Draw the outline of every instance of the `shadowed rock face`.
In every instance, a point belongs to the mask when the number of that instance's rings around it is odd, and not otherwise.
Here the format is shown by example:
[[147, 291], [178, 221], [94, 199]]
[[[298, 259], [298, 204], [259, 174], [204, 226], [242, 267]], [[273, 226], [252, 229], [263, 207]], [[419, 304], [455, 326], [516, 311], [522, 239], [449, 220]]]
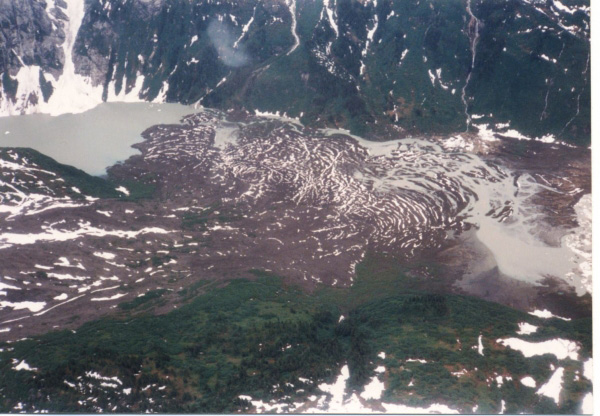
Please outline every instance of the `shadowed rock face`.
[[[504, 277], [500, 286], [488, 282], [490, 275], [499, 273], [493, 259], [480, 248], [471, 249], [472, 232], [458, 239], [463, 230], [491, 223], [532, 234], [564, 235], [575, 217], [572, 208], [562, 216], [571, 220], [556, 224], [556, 216], [545, 216], [535, 196], [552, 186], [563, 196], [549, 201], [550, 206], [573, 206], [581, 194], [589, 191], [589, 166], [569, 164], [570, 180], [560, 180], [562, 173], [545, 169], [527, 170], [507, 145], [496, 144], [495, 154], [479, 155], [447, 146], [454, 141], [437, 138], [375, 143], [329, 130], [315, 130], [281, 119], [260, 118], [241, 113], [229, 118], [223, 113], [207, 110], [184, 118], [182, 125], [159, 125], [144, 131], [145, 141], [135, 145], [142, 153], [110, 168], [108, 177], [118, 186], [86, 181], [86, 188], [73, 186], [73, 173], [50, 168], [21, 149], [3, 150], [0, 159], [2, 198], [0, 202], [0, 262], [2, 266], [3, 324], [11, 325], [10, 338], [47, 330], [49, 325], [78, 325], [152, 289], [163, 288], [171, 291], [170, 306], [182, 301], [176, 292], [200, 279], [219, 280], [250, 276], [253, 269], [270, 271], [311, 290], [318, 284], [346, 287], [353, 283], [356, 266], [368, 252], [382, 253], [399, 262], [440, 261], [448, 267], [443, 290], [468, 292], [525, 309], [537, 301], [536, 279], [510, 284], [521, 276]], [[553, 157], [581, 160], [580, 150], [532, 142], [531, 150]], [[153, 198], [134, 200], [123, 198], [141, 185], [154, 188]], [[454, 280], [467, 276], [460, 286], [452, 288]], [[490, 296], [489, 287], [501, 287]], [[23, 319], [18, 325], [8, 322]]]
[[[56, 75], [60, 75], [64, 62], [64, 54], [62, 50], [62, 44], [65, 38], [63, 27], [66, 17], [63, 11], [58, 7], [51, 8], [45, 7], [44, 3], [33, 0], [27, 0], [16, 2], [8, 0], [2, 0], [0, 4], [0, 42], [3, 56], [0, 60], [0, 72], [15, 76], [22, 65], [36, 65]], [[57, 5], [63, 2], [56, 2]]]
[[[51, 97], [68, 87], [59, 82], [64, 69], [68, 79], [81, 77], [76, 93], [94, 102], [140, 100], [197, 103], [220, 109], [241, 108], [282, 113], [301, 118], [305, 125], [347, 128], [358, 134], [389, 138], [422, 134], [447, 134], [484, 124], [500, 124], [531, 137], [551, 136], [584, 145], [590, 140], [589, 1], [581, 0], [563, 3], [516, 0], [497, 2], [455, 0], [435, 3], [412, 0], [398, 2], [382, 1], [297, 2], [240, 0], [225, 2], [106, 0], [37, 2], [32, 0], [14, 2], [6, 0], [0, 3], [0, 75], [0, 115], [47, 111], [74, 111], [63, 102], [60, 109], [54, 108]], [[69, 55], [73, 70], [64, 64]]]

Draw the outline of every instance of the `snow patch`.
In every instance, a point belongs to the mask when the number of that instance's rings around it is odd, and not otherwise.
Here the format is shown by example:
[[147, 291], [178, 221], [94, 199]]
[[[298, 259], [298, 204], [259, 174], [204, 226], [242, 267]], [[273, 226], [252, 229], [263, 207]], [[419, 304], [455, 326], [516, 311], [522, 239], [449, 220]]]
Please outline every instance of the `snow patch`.
[[3, 308], [9, 307], [15, 310], [29, 309], [32, 312], [37, 312], [43, 309], [47, 302], [33, 302], [29, 301], [17, 302], [0, 301], [0, 309], [5, 309]]
[[566, 275], [566, 279], [572, 282], [576, 288], [578, 296], [587, 293], [592, 293], [593, 284], [592, 265], [592, 197], [590, 193], [582, 196], [574, 207], [577, 217], [578, 227], [571, 231], [571, 233], [565, 236], [563, 240], [564, 245], [570, 249], [572, 253], [572, 262], [577, 266], [573, 270]]
[[541, 387], [536, 393], [539, 395], [543, 395], [548, 397], [554, 400], [557, 405], [559, 404], [560, 395], [562, 388], [562, 382], [563, 378], [564, 368], [560, 367], [553, 374], [548, 382]]
[[121, 380], [117, 377], [106, 377], [96, 372], [92, 371], [86, 371], [85, 374], [86, 377], [95, 379], [103, 381], [113, 381], [121, 385], [123, 384]]
[[124, 82], [118, 94], [116, 94], [116, 80], [114, 79], [110, 81], [107, 87], [107, 102], [121, 102], [132, 103], [141, 102], [145, 101], [139, 98], [143, 88], [145, 77], [138, 73], [136, 77], [134, 86], [129, 90], [128, 90], [126, 82]]
[[483, 351], [484, 349], [482, 342], [482, 335], [480, 334], [478, 338], [478, 347], [477, 345], [478, 352], [481, 356], [485, 356], [484, 355]]
[[[272, 412], [295, 411], [302, 406], [301, 413], [355, 413], [359, 414], [380, 413], [380, 410], [375, 410], [365, 404], [361, 399], [365, 400], [380, 399], [384, 388], [383, 383], [378, 380], [378, 376], [374, 377], [360, 396], [354, 393], [349, 397], [346, 388], [346, 383], [350, 376], [348, 366], [344, 364], [341, 371], [332, 384], [321, 383], [318, 387], [325, 395], [308, 397], [309, 403], [288, 403], [284, 402], [278, 403], [274, 401], [267, 403], [253, 399], [248, 395], [240, 395], [239, 398], [250, 402], [256, 409], [257, 413]], [[433, 413], [456, 414], [457, 411], [445, 405], [435, 403], [427, 407], [412, 407], [401, 404], [382, 403], [380, 404], [387, 413]]]
[[46, 105], [41, 105], [41, 111], [54, 115], [69, 113], [79, 113], [91, 109], [102, 102], [102, 85], [93, 86], [91, 79], [75, 73], [75, 68], [73, 60], [73, 51], [77, 35], [85, 14], [84, 5], [84, 1], [75, 1], [69, 0], [65, 11], [68, 18], [68, 22], [65, 26], [65, 40], [63, 47], [65, 58], [65, 62], [62, 75], [53, 82], [54, 91]]
[[[371, 380], [369, 384], [365, 385], [364, 390], [360, 395], [363, 399], [368, 400], [374, 399], [379, 400], [385, 390], [384, 383], [379, 380], [376, 374]], [[384, 370], [385, 372], [385, 367]]]
[[594, 359], [590, 358], [584, 362], [583, 367], [583, 376], [588, 379], [588, 380], [593, 381], [593, 360]]
[[550, 354], [555, 355], [557, 359], [562, 360], [568, 358], [574, 360], [578, 359], [579, 346], [575, 342], [568, 340], [558, 338], [540, 342], [530, 342], [515, 338], [508, 338], [506, 339], [497, 339], [498, 343], [518, 351], [521, 351], [526, 358], [539, 355]]
[[570, 318], [566, 318], [562, 317], [552, 314], [549, 310], [545, 309], [543, 310], [535, 310], [532, 312], [527, 312], [531, 315], [541, 318], [547, 319], [552, 318], [556, 318], [561, 319], [566, 321], [570, 321], [572, 319]]
[[155, 103], [161, 103], [166, 102], [166, 98], [169, 88], [169, 86], [168, 81], [163, 81], [163, 84], [158, 94], [152, 102]]
[[594, 407], [593, 404], [593, 394], [590, 392], [585, 395], [582, 402], [582, 413], [585, 414], [593, 414]]
[[[324, 0], [323, 2], [323, 6], [326, 12], [330, 26], [334, 31], [337, 39], [338, 36], [339, 38], [339, 31], [335, 18], [334, 10], [330, 7], [330, 0]], [[333, 6], [334, 8], [335, 6], [335, 2]]]
[[115, 188], [115, 190], [124, 194], [127, 196], [131, 195], [130, 194], [129, 190], [123, 186], [118, 186], [120, 187]]
[[517, 334], [522, 335], [528, 335], [536, 332], [538, 328], [538, 327], [525, 322], [521, 322], [517, 325], [519, 326], [519, 331], [518, 329]]
[[93, 255], [107, 260], [113, 260], [116, 256], [115, 254], [106, 252], [94, 252]]
[[[36, 371], [39, 369], [31, 367], [25, 360], [21, 360], [18, 365], [12, 367], [14, 370], [19, 371], [25, 370], [26, 371]], [[19, 361], [14, 359], [13, 360], [13, 364], [15, 364]]]
[[[0, 243], [12, 245], [22, 245], [33, 244], [39, 241], [65, 241], [77, 239], [84, 236], [93, 236], [97, 237], [114, 236], [124, 238], [134, 238], [143, 234], [166, 234], [174, 232], [165, 230], [157, 227], [150, 227], [144, 228], [138, 231], [112, 230], [107, 230], [94, 227], [88, 222], [82, 221], [78, 224], [80, 228], [73, 230], [59, 230], [51, 228], [46, 229], [44, 232], [36, 234], [26, 234], [8, 233], [0, 234]], [[4, 248], [8, 246], [0, 246], [0, 248]]]
[[406, 56], [409, 51], [409, 49], [406, 49], [402, 52], [400, 60], [400, 64], [402, 63]]
[[520, 382], [524, 385], [528, 387], [535, 388], [537, 384], [536, 383], [534, 379], [530, 376], [526, 376], [526, 377], [521, 378]]
[[428, 73], [429, 77], [433, 87], [434, 85], [435, 87], [435, 82], [436, 78], [432, 71], [431, 70], [430, 68], [428, 71]]
[[428, 361], [423, 359], [414, 359], [410, 358], [405, 360], [407, 362], [417, 362], [423, 364], [428, 363]]
[[237, 39], [233, 45], [233, 49], [237, 49], [239, 43], [244, 37], [245, 36], [254, 20], [254, 16], [256, 11], [256, 7], [255, 5], [253, 14], [249, 20], [242, 28], [242, 32], [238, 39]]
[[297, 33], [296, 7], [296, 0], [286, 0], [286, 4], [288, 7], [292, 18], [291, 29], [292, 36], [294, 37], [294, 43], [291, 49], [287, 53], [286, 55], [290, 55], [300, 45], [300, 41], [299, 37]]
[[449, 138], [443, 141], [442, 144], [443, 147], [448, 150], [454, 150], [459, 149], [466, 152], [470, 152], [474, 150], [474, 143], [464, 138], [460, 135], [456, 135]]
[[124, 296], [126, 296], [126, 294], [116, 294], [110, 297], [92, 298], [91, 297], [91, 301], [106, 301], [115, 300], [120, 298]]
[[13, 290], [22, 290], [21, 288], [14, 286], [10, 285], [0, 282], [0, 290], [6, 289]]

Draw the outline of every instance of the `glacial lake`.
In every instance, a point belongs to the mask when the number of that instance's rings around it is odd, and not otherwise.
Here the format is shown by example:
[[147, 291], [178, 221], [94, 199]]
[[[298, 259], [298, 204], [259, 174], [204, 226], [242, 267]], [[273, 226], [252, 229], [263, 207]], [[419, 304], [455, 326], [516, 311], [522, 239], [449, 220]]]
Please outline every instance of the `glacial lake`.
[[178, 123], [183, 116], [199, 111], [190, 106], [177, 104], [133, 103], [103, 103], [92, 109], [83, 113], [52, 116], [45, 114], [38, 114], [4, 117], [0, 118], [0, 147], [30, 147], [56, 160], [61, 163], [74, 166], [92, 175], [106, 175], [106, 168], [139, 153], [132, 145], [143, 140], [141, 133], [146, 129], [157, 124]]
[[[591, 274], [587, 251], [578, 246], [579, 236], [585, 236], [589, 227], [580, 227], [567, 234], [559, 247], [551, 247], [534, 237], [537, 212], [532, 212], [527, 200], [529, 196], [537, 191], [538, 185], [531, 181], [521, 180], [518, 188], [512, 175], [495, 182], [479, 182], [461, 171], [475, 169], [483, 162], [473, 155], [463, 158], [459, 169], [453, 172], [446, 172], [444, 152], [439, 146], [417, 139], [408, 139], [385, 142], [371, 142], [356, 136], [351, 136], [374, 157], [385, 156], [398, 149], [400, 143], [417, 145], [430, 149], [426, 154], [432, 163], [428, 169], [453, 177], [477, 195], [465, 212], [467, 221], [477, 225], [477, 239], [490, 250], [500, 271], [506, 275], [519, 280], [536, 283], [550, 275], [569, 280], [580, 295], [591, 289]], [[143, 140], [141, 133], [153, 125], [179, 123], [182, 117], [203, 110], [179, 104], [129, 103], [103, 103], [91, 110], [82, 113], [53, 116], [38, 114], [0, 118], [0, 147], [30, 147], [65, 164], [74, 166], [93, 175], [102, 175], [106, 173], [106, 168], [139, 153], [132, 145]], [[417, 193], [425, 190], [391, 171], [389, 176], [370, 178], [376, 186], [382, 186], [383, 190], [397, 188], [413, 188]], [[512, 201], [515, 209], [510, 223], [499, 223], [485, 214], [495, 202]], [[223, 123], [216, 129], [215, 146], [222, 150], [228, 145], [235, 143], [237, 127], [234, 123]], [[580, 224], [591, 223], [591, 197], [582, 203], [578, 213]], [[324, 129], [324, 136], [338, 133], [349, 134], [343, 130]]]

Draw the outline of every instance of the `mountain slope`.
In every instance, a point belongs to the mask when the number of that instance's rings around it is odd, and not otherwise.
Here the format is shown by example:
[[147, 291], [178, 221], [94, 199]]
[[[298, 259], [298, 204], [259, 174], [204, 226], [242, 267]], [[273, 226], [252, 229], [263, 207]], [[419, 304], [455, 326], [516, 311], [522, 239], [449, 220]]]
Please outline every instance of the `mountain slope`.
[[585, 0], [545, 1], [516, 0], [502, 1], [452, 0], [448, 1], [399, 0], [395, 1], [320, 0], [267, 2], [248, 0], [194, 2], [189, 0], [100, 0], [43, 2], [28, 0], [18, 5], [0, 1], [0, 12], [2, 44], [0, 114], [81, 111], [103, 101], [157, 100], [224, 108], [241, 107], [252, 110], [286, 113], [310, 125], [346, 127], [357, 133], [378, 136], [457, 132], [483, 124], [514, 129], [526, 136], [540, 137], [550, 134], [559, 139], [584, 144], [590, 141], [589, 3]]

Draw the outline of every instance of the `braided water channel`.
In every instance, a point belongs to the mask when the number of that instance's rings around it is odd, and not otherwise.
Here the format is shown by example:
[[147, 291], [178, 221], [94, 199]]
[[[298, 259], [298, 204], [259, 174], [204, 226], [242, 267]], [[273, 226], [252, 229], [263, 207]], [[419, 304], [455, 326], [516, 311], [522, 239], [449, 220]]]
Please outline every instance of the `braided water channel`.
[[[22, 159], [16, 151], [0, 164], [7, 191], [0, 199], [0, 215], [9, 216], [0, 229], [0, 257], [14, 258], [16, 251], [29, 253], [18, 262], [9, 262], [4, 274], [14, 279], [42, 264], [52, 275], [86, 280], [72, 285], [73, 308], [86, 299], [76, 297], [98, 277], [107, 273], [132, 287], [132, 295], [164, 282], [169, 273], [217, 279], [252, 269], [264, 269], [311, 288], [321, 284], [343, 288], [354, 284], [357, 266], [368, 253], [387, 253], [401, 263], [431, 259], [454, 244], [476, 244], [488, 250], [484, 260], [472, 259], [503, 276], [531, 287], [547, 285], [549, 279], [573, 288], [578, 296], [591, 292], [591, 197], [567, 171], [538, 164], [515, 169], [511, 152], [504, 160], [493, 150], [481, 154], [448, 145], [457, 141], [450, 138], [416, 138], [382, 142], [369, 141], [340, 130], [309, 129], [290, 118], [241, 115], [232, 118], [219, 111], [179, 108], [166, 119], [195, 111], [180, 124], [155, 125], [144, 132], [144, 140], [124, 155], [122, 146], [105, 146], [115, 140], [140, 141], [114, 122], [135, 116], [139, 104], [128, 113], [126, 103], [118, 107], [120, 117], [97, 136], [83, 135], [88, 140], [102, 142], [112, 164], [139, 150], [139, 154], [109, 169], [109, 176], [116, 180], [151, 177], [160, 203], [134, 203], [111, 199], [75, 199], [52, 177]], [[33, 136], [22, 137], [23, 144], [45, 153], [59, 137], [67, 143], [57, 155], [67, 155], [89, 173], [101, 174], [105, 165], [86, 165], [94, 156], [97, 146], [68, 145], [70, 135], [44, 134], [43, 118]], [[119, 266], [141, 260], [131, 246], [151, 244], [178, 260], [151, 272]], [[50, 311], [64, 298], [60, 278], [44, 280], [44, 290], [21, 296], [19, 291], [10, 292], [10, 302], [22, 301], [43, 303]], [[193, 216], [207, 216], [205, 227], [186, 228], [184, 240], [195, 244], [182, 251], [182, 228]], [[78, 132], [96, 128], [102, 120], [81, 114], [77, 125]], [[562, 205], [551, 206], [560, 221], [548, 221], [548, 194], [560, 196]], [[565, 149], [539, 142], [536, 148], [564, 158]], [[18, 119], [27, 122], [30, 118], [11, 119], [9, 138], [18, 144]], [[63, 259], [76, 257], [86, 272], [73, 271]], [[456, 271], [454, 278], [476, 278], [473, 267]], [[89, 251], [110, 251], [115, 259], [89, 257]], [[547, 181], [550, 176], [572, 183], [569, 188]], [[117, 290], [99, 278], [97, 290]], [[15, 309], [9, 319], [21, 319], [21, 313]], [[132, 237], [152, 231], [144, 241]], [[528, 299], [519, 305], [527, 309], [533, 307]], [[454, 260], [464, 255], [464, 251], [453, 252]], [[47, 179], [47, 188], [33, 185]], [[206, 207], [220, 207], [211, 215]], [[151, 112], [142, 121], [151, 123]], [[583, 176], [589, 175], [583, 162]], [[71, 241], [80, 241], [75, 249]]]
[[[378, 143], [354, 138], [371, 153], [365, 165], [367, 170], [357, 170], [353, 176], [373, 185], [374, 190], [402, 195], [414, 195], [409, 210], [418, 211], [429, 214], [430, 218], [423, 218], [424, 223], [446, 216], [457, 218], [476, 227], [476, 236], [492, 253], [499, 269], [504, 275], [531, 283], [537, 283], [548, 277], [555, 277], [568, 280], [580, 295], [591, 291], [591, 273], [586, 268], [590, 263], [590, 245], [585, 236], [591, 236], [591, 196], [586, 194], [576, 206], [579, 228], [570, 232], [551, 226], [545, 222], [539, 206], [532, 201], [533, 197], [549, 186], [538, 182], [531, 174], [518, 173], [491, 161], [487, 161], [475, 154], [459, 151], [449, 151], [438, 144], [422, 139], [405, 139], [394, 142]], [[552, 246], [538, 237], [543, 233], [557, 234], [561, 244]]]
[[[588, 194], [574, 207], [579, 227], [574, 229], [552, 226], [545, 220], [539, 202], [534, 201], [541, 191], [562, 192], [535, 178], [533, 173], [512, 171], [490, 157], [485, 157], [459, 149], [449, 149], [440, 142], [417, 138], [383, 142], [373, 142], [333, 129], [304, 132], [301, 126], [288, 119], [278, 119], [283, 124], [262, 136], [248, 134], [256, 120], [248, 124], [241, 123], [238, 131], [228, 124], [216, 130], [217, 145], [227, 157], [226, 163], [235, 163], [237, 174], [264, 194], [269, 187], [287, 187], [286, 197], [297, 203], [329, 207], [328, 230], [322, 237], [339, 240], [359, 234], [378, 249], [412, 255], [421, 248], [440, 247], [443, 240], [451, 238], [454, 234], [450, 231], [466, 224], [476, 227], [476, 238], [490, 250], [501, 274], [536, 285], [548, 277], [568, 281], [580, 295], [591, 291], [590, 252], [591, 198]], [[550, 243], [542, 235], [554, 237]]]

